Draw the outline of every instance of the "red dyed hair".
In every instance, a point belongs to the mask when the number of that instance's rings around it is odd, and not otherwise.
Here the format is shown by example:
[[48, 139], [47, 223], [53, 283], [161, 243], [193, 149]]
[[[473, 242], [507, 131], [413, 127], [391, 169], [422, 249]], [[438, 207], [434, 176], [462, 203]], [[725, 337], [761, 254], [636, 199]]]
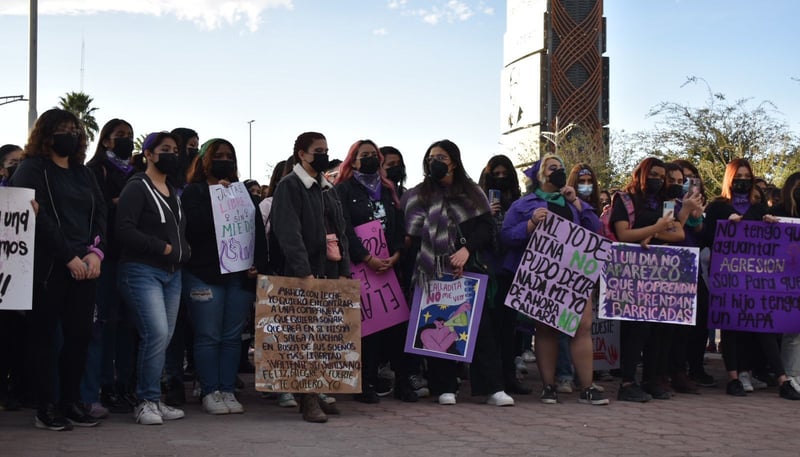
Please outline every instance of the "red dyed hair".
[[[359, 148], [364, 144], [371, 144], [376, 150], [379, 163], [383, 163], [384, 159], [379, 147], [372, 140], [366, 139], [356, 141], [350, 148], [345, 158], [339, 168], [339, 173], [335, 181], [335, 185], [341, 183], [353, 177], [353, 170], [352, 166], [356, 158]], [[388, 178], [384, 169], [379, 166], [378, 171], [383, 187], [390, 189], [396, 208], [400, 208], [400, 202], [394, 184]]]

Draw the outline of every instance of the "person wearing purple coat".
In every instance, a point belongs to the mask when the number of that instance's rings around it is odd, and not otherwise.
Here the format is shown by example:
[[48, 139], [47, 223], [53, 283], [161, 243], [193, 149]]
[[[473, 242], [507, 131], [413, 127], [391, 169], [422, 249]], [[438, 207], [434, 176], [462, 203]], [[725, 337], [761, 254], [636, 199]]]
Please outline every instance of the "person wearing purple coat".
[[[563, 160], [555, 155], [546, 155], [525, 173], [531, 180], [533, 191], [514, 202], [506, 213], [501, 232], [501, 240], [508, 249], [502, 268], [513, 274], [517, 269], [535, 227], [546, 218], [548, 212], [552, 212], [589, 230], [596, 232], [600, 229], [600, 222], [595, 209], [579, 198], [574, 188], [565, 184], [567, 178]], [[593, 352], [591, 334], [592, 306], [590, 302], [584, 308], [579, 326], [570, 344], [571, 352], [578, 377], [583, 386], [578, 402], [596, 405], [606, 405], [608, 401], [600, 391], [593, 387]], [[555, 372], [558, 353], [558, 330], [542, 323], [536, 322], [536, 354], [538, 367], [544, 383], [544, 387], [540, 398], [543, 403], [553, 404], [558, 402], [555, 380]]]

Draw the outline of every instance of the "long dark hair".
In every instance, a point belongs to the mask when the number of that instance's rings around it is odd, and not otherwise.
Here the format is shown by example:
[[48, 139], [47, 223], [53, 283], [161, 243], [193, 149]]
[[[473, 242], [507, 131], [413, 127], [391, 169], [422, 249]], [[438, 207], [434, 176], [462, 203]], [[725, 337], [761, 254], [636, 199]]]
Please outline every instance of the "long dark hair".
[[122, 119], [115, 118], [108, 121], [102, 128], [98, 137], [98, 139], [95, 152], [88, 162], [89, 164], [98, 163], [102, 163], [106, 155], [105, 153], [108, 148], [102, 143], [106, 140], [109, 139], [114, 130], [120, 125], [127, 125], [133, 133], [133, 128], [130, 123]]
[[[474, 208], [478, 207], [477, 202], [487, 199], [482, 191], [467, 174], [461, 158], [461, 153], [457, 145], [449, 140], [445, 139], [432, 143], [426, 151], [423, 158], [423, 169], [425, 176], [420, 189], [420, 197], [425, 204], [430, 203], [433, 195], [438, 192], [443, 192], [445, 199], [463, 199], [468, 207]], [[454, 166], [452, 184], [446, 187], [441, 186], [439, 182], [430, 176], [430, 170], [428, 161], [431, 151], [434, 147], [438, 147], [446, 151], [450, 157], [450, 161]]]
[[491, 157], [481, 173], [478, 184], [481, 189], [488, 195], [488, 191], [494, 184], [494, 179], [492, 173], [499, 165], [507, 169], [509, 184], [508, 188], [501, 192], [501, 206], [503, 210], [507, 210], [513, 202], [520, 198], [521, 193], [518, 176], [511, 160], [506, 155], [496, 155]]
[[294, 143], [293, 150], [293, 156], [297, 163], [301, 162], [299, 155], [300, 151], [308, 152], [308, 148], [312, 145], [315, 140], [326, 140], [326, 137], [322, 133], [314, 132], [304, 132], [297, 137]]
[[795, 172], [787, 178], [781, 190], [781, 204], [789, 217], [800, 217], [800, 202], [795, 197], [795, 190], [800, 187], [800, 172]]
[[[704, 205], [707, 199], [704, 185], [703, 180], [696, 166], [687, 160], [683, 159], [677, 159], [670, 162], [679, 166], [683, 169], [687, 169], [691, 171], [696, 178], [700, 180], [700, 185], [699, 189]], [[684, 172], [684, 178], [686, 177]]]
[[287, 173], [286, 170], [286, 160], [281, 160], [283, 161], [278, 162], [273, 169], [267, 192], [265, 198], [272, 197], [279, 182]]
[[53, 146], [53, 135], [60, 124], [64, 122], [70, 122], [74, 123], [78, 130], [78, 151], [69, 157], [69, 163], [72, 165], [82, 165], [86, 157], [87, 141], [87, 137], [84, 124], [79, 119], [76, 115], [68, 111], [57, 108], [53, 108], [43, 113], [36, 121], [33, 128], [30, 133], [24, 152], [25, 157], [33, 157], [37, 156], [50, 158], [54, 153]]

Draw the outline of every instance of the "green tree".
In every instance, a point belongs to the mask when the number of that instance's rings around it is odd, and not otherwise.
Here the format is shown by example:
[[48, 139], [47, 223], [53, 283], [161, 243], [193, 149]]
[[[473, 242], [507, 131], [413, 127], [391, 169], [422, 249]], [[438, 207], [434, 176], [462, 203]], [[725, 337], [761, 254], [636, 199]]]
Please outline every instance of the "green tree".
[[719, 195], [725, 164], [736, 158], [745, 158], [750, 161], [755, 175], [763, 177], [768, 181], [780, 185], [791, 172], [800, 169], [800, 158], [797, 154], [797, 140], [785, 121], [778, 119], [776, 106], [767, 100], [755, 105], [747, 98], [729, 101], [725, 95], [713, 92], [706, 82], [699, 78], [691, 77], [682, 85], [704, 83], [708, 90], [708, 97], [703, 106], [697, 107], [674, 102], [662, 102], [651, 109], [649, 116], [657, 118], [655, 129], [644, 141], [646, 151], [667, 160], [682, 158], [687, 159], [698, 167], [709, 195]]
[[69, 92], [59, 98], [59, 107], [76, 115], [84, 125], [89, 140], [93, 141], [96, 135], [99, 131], [99, 127], [94, 116], [94, 112], [99, 108], [91, 106], [93, 100], [90, 96], [82, 92]]
[[139, 136], [135, 138], [134, 143], [134, 148], [133, 153], [136, 154], [143, 153], [142, 148], [145, 138], [146, 140], [147, 134], [140, 134]]

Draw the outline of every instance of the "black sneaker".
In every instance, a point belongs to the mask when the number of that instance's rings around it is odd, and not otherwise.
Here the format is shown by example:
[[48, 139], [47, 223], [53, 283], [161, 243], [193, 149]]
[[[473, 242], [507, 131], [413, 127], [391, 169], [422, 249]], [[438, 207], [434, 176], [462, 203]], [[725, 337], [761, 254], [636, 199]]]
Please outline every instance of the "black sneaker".
[[790, 380], [788, 380], [783, 382], [779, 389], [779, 397], [790, 400], [800, 400], [800, 393], [795, 389]]
[[638, 402], [642, 402], [641, 403], [650, 401], [653, 397], [651, 395], [643, 391], [640, 385], [636, 383], [632, 383], [628, 385], [621, 385], [618, 392], [618, 401]]
[[726, 394], [734, 396], [742, 397], [746, 396], [746, 391], [745, 393], [744, 387], [741, 381], [737, 379], [735, 379], [728, 382], [726, 386]]
[[54, 405], [50, 404], [46, 408], [38, 410], [35, 416], [35, 426], [38, 428], [56, 431], [65, 431], [72, 430], [72, 426], [68, 420], [56, 409]]
[[669, 400], [671, 397], [670, 392], [666, 390], [657, 382], [649, 382], [642, 385], [642, 389], [654, 399], [661, 400]]
[[385, 397], [391, 395], [394, 390], [394, 380], [382, 377], [378, 377], [376, 383], [374, 387], [376, 394], [380, 397]]
[[164, 396], [164, 404], [175, 407], [184, 405], [186, 403], [185, 388], [184, 382], [179, 378], [171, 378], [167, 383], [168, 388]]
[[83, 406], [83, 405], [75, 403], [66, 407], [62, 411], [64, 416], [73, 426], [84, 427], [93, 427], [98, 425], [98, 420], [90, 416]]
[[690, 374], [690, 379], [695, 382], [698, 386], [705, 387], [715, 387], [717, 384], [714, 378], [710, 375], [704, 372], [696, 374]]
[[552, 385], [545, 385], [543, 390], [540, 396], [540, 401], [545, 404], [554, 404], [558, 403], [558, 392], [557, 394], [556, 386], [551, 384]]
[[528, 395], [532, 393], [532, 387], [526, 385], [519, 381], [520, 380], [514, 380], [506, 383], [506, 387], [505, 392], [512, 393], [524, 395]]
[[379, 397], [372, 386], [368, 386], [364, 388], [362, 393], [354, 394], [354, 400], [362, 403], [371, 404], [375, 404], [381, 402]]
[[595, 405], [609, 405], [609, 400], [605, 397], [603, 393], [598, 390], [593, 386], [591, 386], [582, 390], [579, 397], [578, 402], [581, 403]]
[[117, 394], [113, 386], [109, 385], [101, 388], [100, 400], [102, 405], [108, 409], [111, 413], [118, 414], [133, 413], [133, 408], [130, 403], [122, 396]]

